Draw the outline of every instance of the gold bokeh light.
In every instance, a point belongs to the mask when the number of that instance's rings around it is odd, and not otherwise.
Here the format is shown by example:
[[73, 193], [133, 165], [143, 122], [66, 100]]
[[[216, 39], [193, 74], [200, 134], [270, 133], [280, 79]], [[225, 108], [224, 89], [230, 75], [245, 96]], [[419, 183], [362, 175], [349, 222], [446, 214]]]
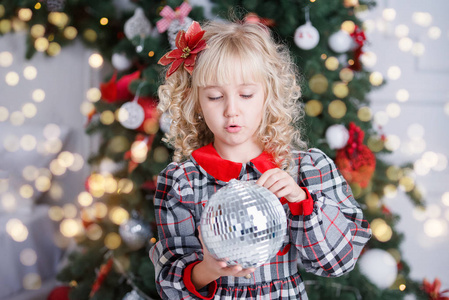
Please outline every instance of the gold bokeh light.
[[323, 110], [323, 106], [321, 102], [319, 100], [311, 99], [313, 100], [309, 100], [305, 105], [305, 110], [306, 114], [312, 117], [315, 117], [321, 114]]
[[342, 118], [346, 114], [347, 110], [346, 104], [342, 101], [338, 99], [336, 99], [331, 102], [328, 107], [328, 112], [330, 116], [336, 119]]
[[372, 232], [374, 236], [378, 241], [382, 242], [386, 242], [390, 240], [392, 236], [393, 232], [391, 227], [384, 220], [380, 218], [375, 218], [377, 219], [372, 220], [371, 224]]

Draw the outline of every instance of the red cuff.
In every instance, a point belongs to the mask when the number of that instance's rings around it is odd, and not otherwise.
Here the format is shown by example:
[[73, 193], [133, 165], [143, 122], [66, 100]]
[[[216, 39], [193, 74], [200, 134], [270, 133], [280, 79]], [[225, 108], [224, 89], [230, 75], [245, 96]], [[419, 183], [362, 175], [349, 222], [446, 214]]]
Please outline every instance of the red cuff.
[[288, 205], [292, 215], [310, 215], [313, 211], [313, 200], [307, 188], [303, 187], [300, 188], [306, 193], [307, 198], [304, 200], [300, 202], [293, 202], [295, 203], [288, 202]]
[[209, 284], [209, 288], [208, 295], [207, 297], [202, 296], [195, 288], [195, 287], [191, 280], [191, 275], [193, 268], [196, 264], [200, 263], [200, 261], [196, 261], [196, 262], [190, 264], [185, 268], [183, 276], [183, 280], [185, 285], [189, 292], [190, 292], [200, 299], [204, 299], [208, 300], [213, 299], [217, 289], [217, 283], [218, 282], [214, 281]]

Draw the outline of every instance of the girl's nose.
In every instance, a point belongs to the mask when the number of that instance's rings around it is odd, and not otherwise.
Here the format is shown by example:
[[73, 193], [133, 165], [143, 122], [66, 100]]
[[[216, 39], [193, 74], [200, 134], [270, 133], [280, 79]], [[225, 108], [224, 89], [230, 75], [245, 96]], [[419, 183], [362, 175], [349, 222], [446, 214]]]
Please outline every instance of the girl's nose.
[[233, 117], [238, 116], [238, 106], [237, 101], [235, 98], [231, 97], [229, 97], [226, 102], [226, 106], [224, 112], [224, 116], [227, 117]]

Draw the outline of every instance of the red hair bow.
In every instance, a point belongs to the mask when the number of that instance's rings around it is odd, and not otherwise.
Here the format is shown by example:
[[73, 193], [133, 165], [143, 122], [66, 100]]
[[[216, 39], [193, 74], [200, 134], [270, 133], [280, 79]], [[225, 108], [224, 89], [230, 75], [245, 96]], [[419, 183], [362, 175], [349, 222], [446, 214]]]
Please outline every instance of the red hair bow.
[[167, 72], [166, 78], [170, 77], [183, 63], [185, 71], [186, 70], [191, 74], [192, 74], [197, 54], [206, 48], [206, 42], [202, 38], [205, 32], [206, 31], [202, 30], [198, 22], [194, 21], [190, 26], [186, 32], [183, 30], [179, 31], [176, 37], [176, 45], [177, 49], [172, 50], [163, 56], [158, 62], [160, 64], [165, 66], [171, 63], [172, 64]]

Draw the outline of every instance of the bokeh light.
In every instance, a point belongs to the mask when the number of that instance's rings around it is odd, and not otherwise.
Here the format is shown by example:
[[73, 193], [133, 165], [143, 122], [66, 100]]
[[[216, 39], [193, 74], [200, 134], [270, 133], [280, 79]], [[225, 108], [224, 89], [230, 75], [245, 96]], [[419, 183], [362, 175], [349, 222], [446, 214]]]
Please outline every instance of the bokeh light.
[[412, 19], [415, 24], [425, 27], [429, 26], [432, 22], [432, 18], [433, 19], [430, 13], [426, 12], [414, 12], [412, 16]]
[[36, 102], [38, 103], [44, 101], [45, 97], [45, 93], [44, 90], [40, 89], [37, 89], [32, 92], [32, 99]]
[[93, 53], [89, 58], [89, 65], [93, 68], [100, 68], [103, 64], [103, 58], [100, 54], [96, 53]]
[[9, 71], [5, 76], [5, 82], [10, 86], [16, 86], [19, 82], [19, 76], [16, 72], [12, 71]]
[[383, 82], [383, 75], [379, 72], [375, 71], [377, 72], [372, 72], [369, 77], [369, 79], [370, 83], [374, 86], [380, 86]]
[[385, 8], [382, 12], [382, 14], [383, 18], [387, 21], [393, 21], [396, 17], [396, 10], [392, 8]]
[[401, 110], [400, 106], [396, 103], [389, 103], [386, 108], [386, 112], [389, 118], [396, 118], [400, 116]]
[[413, 41], [408, 37], [404, 37], [400, 39], [398, 43], [399, 49], [404, 52], [407, 52], [411, 50], [413, 46]]
[[434, 40], [440, 38], [441, 34], [441, 30], [440, 28], [436, 26], [431, 26], [433, 27], [430, 27], [427, 33], [428, 37]]
[[27, 80], [32, 80], [36, 78], [37, 74], [37, 69], [33, 66], [28, 66], [24, 68], [23, 75]]
[[408, 91], [405, 89], [399, 89], [396, 93], [396, 99], [400, 102], [404, 102], [408, 101], [410, 96]]
[[305, 110], [306, 114], [312, 117], [315, 117], [321, 114], [323, 110], [323, 106], [321, 102], [317, 100], [313, 99], [308, 101], [305, 106]]
[[408, 36], [409, 32], [409, 28], [408, 26], [403, 24], [400, 24], [395, 27], [395, 34], [397, 38], [402, 38]]
[[371, 108], [367, 106], [362, 106], [364, 107], [360, 107], [357, 113], [358, 118], [362, 121], [365, 122], [367, 122], [371, 120], [372, 116]]
[[392, 80], [396, 80], [400, 78], [401, 74], [401, 70], [399, 66], [392, 66], [388, 68], [387, 74], [388, 78]]
[[384, 220], [380, 218], [375, 218], [377, 219], [372, 220], [371, 224], [372, 232], [374, 236], [378, 241], [382, 242], [386, 242], [390, 240], [392, 236], [393, 232], [391, 227]]

